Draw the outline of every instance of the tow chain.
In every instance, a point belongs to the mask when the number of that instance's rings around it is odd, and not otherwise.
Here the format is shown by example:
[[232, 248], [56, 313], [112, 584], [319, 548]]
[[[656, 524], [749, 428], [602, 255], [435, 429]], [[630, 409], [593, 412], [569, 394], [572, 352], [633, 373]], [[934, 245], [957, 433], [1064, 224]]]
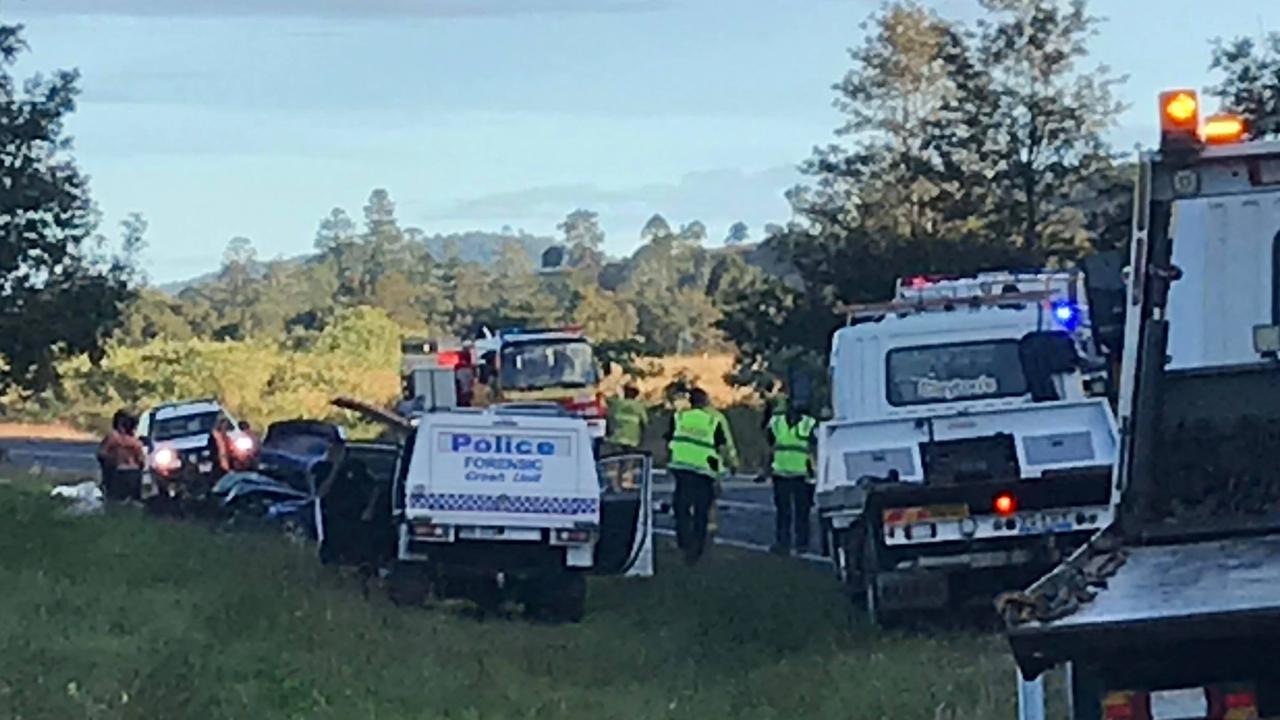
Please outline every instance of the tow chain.
[[1050, 622], [1070, 615], [1095, 598], [1098, 590], [1106, 587], [1108, 581], [1128, 559], [1128, 552], [1122, 548], [1099, 548], [1076, 561], [1063, 564], [1030, 592], [1004, 592], [995, 598], [996, 610], [1010, 627], [1033, 622]]

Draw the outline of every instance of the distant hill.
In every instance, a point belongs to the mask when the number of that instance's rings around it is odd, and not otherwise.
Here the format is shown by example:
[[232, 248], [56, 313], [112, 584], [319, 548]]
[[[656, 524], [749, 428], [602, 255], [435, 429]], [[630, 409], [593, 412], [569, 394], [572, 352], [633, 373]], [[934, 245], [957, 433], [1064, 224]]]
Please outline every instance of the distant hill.
[[[525, 233], [511, 234], [477, 231], [460, 233], [440, 234], [426, 237], [421, 240], [431, 255], [438, 260], [446, 257], [452, 248], [456, 248], [457, 253], [462, 260], [488, 266], [496, 260], [504, 243], [514, 240], [521, 244], [534, 264], [538, 264], [543, 251], [555, 243], [553, 238]], [[157, 289], [169, 295], [176, 295], [189, 288], [211, 283], [217, 279], [220, 270], [213, 270], [190, 278], [158, 285]], [[300, 265], [315, 258], [314, 253], [276, 260], [255, 262], [250, 269], [256, 274], [263, 274], [268, 265], [281, 264], [288, 266]]]
[[425, 238], [423, 241], [429, 253], [439, 260], [447, 256], [451, 247], [456, 248], [459, 256], [464, 261], [477, 263], [488, 266], [496, 260], [503, 244], [511, 240], [515, 240], [521, 243], [532, 261], [537, 264], [541, 258], [541, 253], [556, 242], [553, 238], [525, 233], [515, 234], [508, 234], [478, 231], [472, 231], [463, 233], [439, 234]]

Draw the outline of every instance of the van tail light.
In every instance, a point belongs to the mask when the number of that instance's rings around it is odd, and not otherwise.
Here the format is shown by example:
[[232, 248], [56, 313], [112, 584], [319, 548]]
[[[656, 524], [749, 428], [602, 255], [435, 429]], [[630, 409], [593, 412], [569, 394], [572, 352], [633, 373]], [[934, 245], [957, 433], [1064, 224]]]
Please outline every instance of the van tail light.
[[607, 413], [606, 401], [602, 393], [594, 396], [567, 398], [563, 401], [564, 407], [571, 412], [592, 419], [605, 417]]
[[1258, 720], [1259, 716], [1257, 705], [1256, 694], [1252, 688], [1246, 685], [1225, 685], [1206, 687], [1209, 709], [1208, 719], [1213, 720]]
[[553, 539], [555, 544], [586, 544], [591, 542], [594, 536], [593, 532], [589, 529], [575, 528], [561, 528], [554, 531]]
[[1149, 694], [1142, 692], [1121, 691], [1108, 693], [1103, 700], [1103, 720], [1152, 720]]
[[412, 532], [415, 538], [423, 540], [446, 540], [449, 536], [449, 526], [445, 525], [440, 525], [428, 522], [422, 522], [412, 524]]

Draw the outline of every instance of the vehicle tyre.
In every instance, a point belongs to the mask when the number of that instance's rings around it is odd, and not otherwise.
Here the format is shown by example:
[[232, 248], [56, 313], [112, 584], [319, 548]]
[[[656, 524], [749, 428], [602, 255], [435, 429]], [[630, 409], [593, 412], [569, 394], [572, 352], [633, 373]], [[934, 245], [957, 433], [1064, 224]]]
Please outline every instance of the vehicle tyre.
[[858, 576], [862, 586], [862, 596], [867, 618], [872, 625], [884, 629], [890, 628], [894, 623], [893, 614], [884, 610], [878, 580], [878, 562], [875, 550], [876, 544], [872, 534], [874, 530], [873, 524], [865, 524], [867, 531], [856, 534], [861, 540], [858, 554], [859, 570]]
[[865, 576], [864, 599], [867, 619], [872, 626], [887, 630], [894, 627], [897, 619], [893, 613], [887, 612], [883, 609], [875, 573], [869, 573]]
[[418, 607], [424, 605], [432, 588], [425, 569], [416, 564], [395, 563], [391, 569], [388, 581], [388, 592], [391, 602], [397, 606]]
[[825, 534], [827, 545], [831, 550], [829, 557], [831, 568], [836, 579], [842, 583], [848, 582], [849, 574], [849, 557], [845, 547], [845, 533], [830, 528]]

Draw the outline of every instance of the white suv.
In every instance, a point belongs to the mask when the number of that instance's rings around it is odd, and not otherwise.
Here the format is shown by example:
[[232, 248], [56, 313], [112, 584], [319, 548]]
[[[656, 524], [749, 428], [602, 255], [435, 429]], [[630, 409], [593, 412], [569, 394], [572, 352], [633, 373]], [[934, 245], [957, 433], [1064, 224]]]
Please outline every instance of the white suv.
[[[215, 459], [212, 450], [211, 433], [221, 419], [225, 418], [235, 427], [236, 421], [214, 398], [164, 404], [148, 410], [140, 419], [138, 434], [148, 452], [148, 461], [142, 477], [142, 498], [147, 499], [158, 493], [157, 476], [178, 479], [200, 494], [208, 492], [207, 482], [214, 472]], [[231, 433], [234, 452], [253, 452], [253, 439], [235, 430]]]

